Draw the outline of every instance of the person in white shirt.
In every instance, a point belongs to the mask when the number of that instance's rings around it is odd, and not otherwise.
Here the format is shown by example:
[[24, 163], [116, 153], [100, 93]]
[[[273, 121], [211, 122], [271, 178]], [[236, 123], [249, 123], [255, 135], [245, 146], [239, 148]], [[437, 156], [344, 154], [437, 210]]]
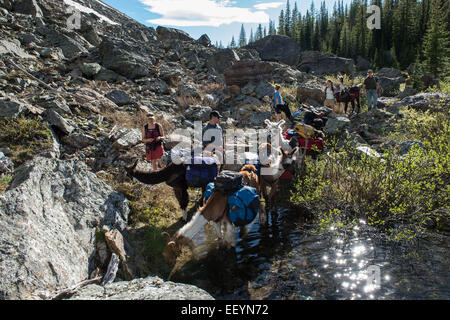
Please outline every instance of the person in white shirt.
[[327, 80], [327, 85], [324, 91], [324, 92], [326, 96], [324, 104], [324, 106], [329, 107], [334, 111], [335, 111], [335, 98], [334, 93], [335, 95], [336, 91], [331, 80]]

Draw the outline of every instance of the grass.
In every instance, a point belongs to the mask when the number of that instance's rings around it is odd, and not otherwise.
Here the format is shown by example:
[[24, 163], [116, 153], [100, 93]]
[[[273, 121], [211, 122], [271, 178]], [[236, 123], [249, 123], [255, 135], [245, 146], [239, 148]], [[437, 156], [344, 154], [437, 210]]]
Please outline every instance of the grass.
[[53, 140], [51, 132], [47, 125], [43, 121], [36, 119], [26, 119], [22, 117], [15, 119], [0, 119], [0, 144], [11, 149], [10, 157], [16, 167], [31, 159], [36, 155], [52, 146]]
[[5, 175], [0, 178], [0, 194], [6, 191], [7, 188], [9, 184], [12, 180], [12, 176], [10, 175]]
[[[135, 251], [139, 276], [156, 275], [167, 278], [171, 270], [171, 266], [167, 264], [163, 258], [162, 253], [166, 245], [166, 240], [162, 235], [163, 232], [168, 232], [171, 236], [184, 224], [181, 220], [181, 210], [175, 197], [172, 188], [164, 184], [150, 186], [121, 179], [118, 175], [107, 173], [98, 173], [99, 178], [106, 182], [115, 190], [124, 194], [130, 203], [129, 228], [129, 241]], [[195, 208], [195, 203], [191, 201], [187, 211], [192, 212]], [[194, 190], [189, 190], [190, 195], [190, 199], [195, 199], [196, 193]]]

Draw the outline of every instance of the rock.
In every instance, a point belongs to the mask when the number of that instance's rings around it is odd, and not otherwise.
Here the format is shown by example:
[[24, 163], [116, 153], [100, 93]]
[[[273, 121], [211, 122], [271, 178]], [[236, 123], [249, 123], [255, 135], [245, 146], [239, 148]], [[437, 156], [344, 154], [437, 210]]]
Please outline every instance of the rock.
[[136, 79], [146, 77], [152, 74], [152, 69], [150, 68], [156, 61], [152, 54], [153, 53], [144, 46], [138, 47], [125, 42], [126, 41], [108, 38], [104, 38], [104, 39], [99, 47], [99, 51], [102, 58], [102, 65], [106, 68], [110, 69], [121, 75], [133, 80]]
[[215, 54], [208, 58], [206, 64], [208, 68], [213, 69], [217, 72], [220, 73], [224, 73], [224, 71], [232, 66], [235, 62], [240, 60], [240, 59], [235, 50], [231, 49], [220, 49], [222, 50], [218, 50]]
[[412, 148], [416, 148], [417, 147], [421, 149], [425, 148], [424, 147], [423, 143], [419, 141], [409, 140], [408, 141], [404, 141], [404, 142], [400, 144], [400, 152], [402, 156], [404, 156], [410, 152]]
[[26, 59], [30, 59], [34, 58], [34, 57], [30, 55], [23, 50], [20, 45], [20, 42], [16, 41], [19, 43], [9, 41], [1, 38], [0, 43], [0, 57], [2, 57], [5, 55], [11, 55], [17, 57]]
[[393, 78], [381, 77], [377, 76], [381, 90], [382, 95], [385, 96], [392, 97], [398, 94], [400, 90], [400, 82], [399, 78], [391, 79]]
[[383, 67], [385, 68], [381, 68], [376, 74], [377, 77], [397, 78], [405, 78], [406, 80], [406, 75], [405, 75], [399, 70], [391, 68]]
[[65, 134], [70, 134], [76, 129], [68, 123], [66, 119], [65, 119], [60, 115], [53, 109], [47, 109], [42, 115], [45, 120], [53, 127], [56, 128]]
[[36, 0], [18, 0], [14, 2], [13, 11], [19, 13], [24, 14], [31, 15], [34, 17], [43, 17], [43, 13]]
[[244, 48], [257, 50], [261, 59], [265, 61], [271, 61], [278, 62], [293, 66], [297, 65], [299, 61], [300, 48], [297, 43], [294, 39], [286, 36], [278, 35], [269, 35], [257, 41], [251, 43]]
[[40, 106], [46, 109], [54, 109], [59, 115], [63, 116], [67, 114], [69, 115], [73, 113], [72, 112], [70, 108], [66, 103], [65, 100], [59, 101], [61, 100], [57, 100], [53, 97], [50, 98], [53, 100], [46, 101], [38, 104]]
[[126, 105], [131, 103], [131, 98], [128, 93], [122, 90], [117, 89], [115, 90], [114, 90], [105, 95], [106, 97], [107, 98], [119, 106], [121, 106]]
[[157, 277], [148, 277], [144, 279], [135, 279], [128, 282], [122, 281], [109, 284], [104, 287], [97, 285], [89, 285], [78, 290], [70, 299], [73, 300], [215, 300], [212, 296], [203, 290], [191, 285], [179, 284], [168, 281], [166, 282]]
[[135, 146], [140, 143], [142, 138], [142, 134], [140, 130], [138, 129], [120, 129], [111, 139], [116, 141], [113, 143], [113, 147], [117, 150], [123, 150]]
[[207, 47], [211, 45], [211, 41], [208, 35], [206, 34], [204, 34], [196, 41], [202, 45]]
[[14, 172], [14, 164], [12, 160], [6, 156], [5, 156], [3, 152], [0, 152], [0, 174], [8, 174]]
[[354, 71], [354, 63], [352, 59], [349, 59], [335, 56], [327, 53], [323, 53], [318, 51], [305, 51], [300, 54], [300, 61], [298, 65], [298, 70], [305, 72], [317, 74], [331, 74], [344, 73], [350, 75], [352, 75]]
[[274, 88], [269, 82], [265, 81], [260, 81], [256, 86], [254, 92], [255, 90], [256, 97], [257, 99], [261, 99], [266, 96], [272, 98], [275, 92], [275, 90]]
[[193, 39], [185, 32], [181, 30], [159, 26], [158, 26], [156, 30], [157, 34], [157, 37], [159, 41], [168, 40], [174, 40], [189, 41], [193, 41]]
[[117, 80], [119, 76], [116, 72], [113, 71], [102, 67], [100, 71], [94, 76], [94, 79], [98, 81], [104, 81], [113, 82], [117, 81]]
[[62, 49], [60, 48], [39, 48], [38, 51], [41, 57], [44, 58], [48, 58], [57, 61], [64, 59], [64, 55]]
[[358, 55], [356, 61], [356, 69], [359, 71], [366, 71], [371, 68], [371, 63], [367, 60], [364, 58]]
[[315, 101], [321, 105], [323, 105], [323, 104], [325, 100], [324, 86], [322, 86], [315, 82], [308, 82], [298, 86], [297, 92], [297, 96], [296, 97], [298, 101], [302, 103], [307, 101], [307, 99], [311, 99]]
[[190, 83], [181, 83], [178, 87], [177, 96], [177, 100], [181, 107], [187, 107], [193, 104], [197, 104], [198, 103], [202, 100], [201, 97], [194, 84]]
[[102, 68], [98, 63], [84, 63], [81, 68], [82, 73], [87, 76], [90, 77], [92, 77], [98, 74]]
[[118, 230], [114, 229], [114, 230], [109, 231], [104, 234], [107, 245], [109, 247], [110, 251], [117, 254], [121, 260], [121, 261], [125, 261], [127, 260], [124, 242], [124, 239], [122, 235]]
[[243, 87], [250, 82], [257, 82], [262, 80], [271, 81], [272, 79], [272, 74], [275, 68], [275, 64], [269, 62], [259, 61], [245, 60], [234, 62], [234, 64], [223, 72], [225, 80], [227, 86], [231, 86], [236, 85], [242, 88]]
[[400, 106], [409, 106], [413, 108], [418, 110], [425, 111], [433, 108], [440, 104], [444, 106], [449, 105], [450, 101], [450, 95], [442, 93], [436, 92], [429, 93], [421, 93], [403, 98], [400, 102], [395, 105]]
[[190, 119], [204, 122], [209, 120], [210, 113], [212, 112], [212, 108], [208, 106], [194, 105], [185, 110], [184, 114], [186, 118]]
[[336, 118], [332, 118], [328, 119], [328, 120], [325, 127], [324, 128], [324, 132], [333, 135], [340, 133], [346, 128], [350, 126], [350, 120], [346, 117], [338, 117]]
[[78, 55], [82, 53], [88, 53], [87, 49], [91, 46], [85, 39], [78, 35], [72, 34], [69, 36], [57, 30], [53, 29], [48, 29], [44, 35], [47, 43], [47, 47], [59, 47], [62, 51], [65, 58], [71, 59]]
[[241, 94], [241, 90], [239, 86], [237, 85], [232, 85], [228, 87], [227, 88], [227, 89], [231, 95], [236, 96], [240, 94]]
[[25, 103], [15, 100], [11, 100], [7, 98], [3, 99], [0, 99], [0, 117], [5, 118], [12, 119], [16, 119], [27, 111], [27, 107]]
[[1, 263], [0, 293], [1, 299], [40, 299], [40, 293], [46, 294], [73, 286], [86, 279], [95, 268], [93, 257], [95, 253], [95, 227], [104, 225], [121, 230], [125, 228], [129, 212], [128, 203], [124, 196], [114, 191], [87, 169], [86, 164], [80, 161], [62, 161], [37, 157], [17, 169], [8, 191], [0, 195], [0, 258]]
[[71, 134], [67, 136], [62, 137], [62, 139], [61, 139], [63, 143], [77, 149], [82, 149], [95, 144], [96, 142], [97, 144], [97, 139], [94, 137], [88, 134], [84, 133], [78, 133], [74, 134]]
[[417, 94], [417, 90], [411, 87], [406, 87], [403, 92], [402, 92], [395, 97], [399, 99], [400, 99]]
[[363, 155], [374, 158], [381, 158], [381, 155], [377, 152], [371, 148], [367, 146], [358, 146], [357, 148], [356, 146], [356, 151]]
[[216, 108], [220, 102], [218, 97], [212, 94], [205, 94], [204, 99], [203, 97], [202, 105], [209, 106], [213, 108]]

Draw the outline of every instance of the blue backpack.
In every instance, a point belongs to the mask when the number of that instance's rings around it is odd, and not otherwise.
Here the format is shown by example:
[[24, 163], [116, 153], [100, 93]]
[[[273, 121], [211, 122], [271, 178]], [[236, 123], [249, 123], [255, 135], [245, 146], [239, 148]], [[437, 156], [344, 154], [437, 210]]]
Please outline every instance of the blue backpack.
[[217, 160], [213, 157], [193, 157], [190, 161], [186, 169], [186, 179], [188, 186], [193, 188], [202, 187], [206, 186], [208, 183], [213, 182], [218, 173]]
[[[253, 221], [258, 213], [260, 208], [260, 199], [255, 188], [245, 186], [233, 194], [228, 197], [229, 217], [232, 223], [237, 226], [241, 227], [247, 225]], [[214, 183], [207, 184], [206, 190], [204, 194], [204, 199], [206, 200], [213, 194], [214, 190]]]

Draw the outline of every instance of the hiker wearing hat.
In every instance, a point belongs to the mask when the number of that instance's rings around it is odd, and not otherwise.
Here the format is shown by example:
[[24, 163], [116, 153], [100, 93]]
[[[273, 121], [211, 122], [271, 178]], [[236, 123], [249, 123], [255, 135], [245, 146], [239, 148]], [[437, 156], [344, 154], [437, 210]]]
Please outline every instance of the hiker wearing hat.
[[146, 160], [151, 161], [152, 165], [152, 169], [156, 171], [163, 168], [162, 164], [161, 159], [164, 153], [163, 143], [164, 136], [164, 132], [163, 128], [159, 123], [155, 122], [155, 117], [153, 113], [147, 113], [147, 122], [142, 129], [142, 140], [146, 145]]
[[288, 103], [284, 104], [283, 101], [281, 94], [281, 86], [277, 85], [275, 87], [275, 92], [274, 94], [272, 107], [275, 109], [276, 115], [276, 122], [279, 122], [281, 118], [281, 112], [284, 112], [287, 118], [292, 122], [294, 122]]
[[207, 149], [207, 150], [212, 152], [217, 151], [223, 155], [224, 145], [223, 131], [219, 124], [221, 116], [219, 112], [213, 110], [210, 114], [210, 119], [207, 125], [203, 128], [202, 133], [202, 139], [203, 149]]
[[373, 72], [372, 70], [368, 70], [368, 77], [364, 80], [363, 95], [367, 95], [368, 105], [368, 110], [375, 109], [377, 108], [377, 102], [378, 98], [379, 86], [378, 80], [375, 76], [374, 78]]

